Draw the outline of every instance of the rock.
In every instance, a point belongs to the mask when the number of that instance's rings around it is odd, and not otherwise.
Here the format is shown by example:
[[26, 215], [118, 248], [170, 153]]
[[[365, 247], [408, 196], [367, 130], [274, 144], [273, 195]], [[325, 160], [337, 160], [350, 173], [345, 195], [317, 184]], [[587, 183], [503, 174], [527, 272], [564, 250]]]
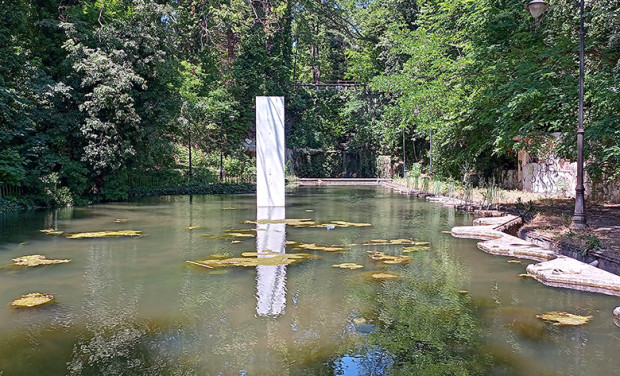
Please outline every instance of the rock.
[[620, 296], [620, 276], [605, 271], [574, 259], [564, 256], [558, 256], [556, 259], [549, 261], [529, 265], [527, 268], [527, 273], [534, 275], [534, 278], [546, 285], [554, 287], [560, 287], [591, 292], [601, 293], [609, 295]]

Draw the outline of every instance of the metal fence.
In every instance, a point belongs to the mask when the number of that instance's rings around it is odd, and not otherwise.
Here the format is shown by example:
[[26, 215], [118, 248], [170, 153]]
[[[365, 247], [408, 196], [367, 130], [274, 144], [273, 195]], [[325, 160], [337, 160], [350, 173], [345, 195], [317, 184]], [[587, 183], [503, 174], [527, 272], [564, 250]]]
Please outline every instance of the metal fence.
[[2, 185], [4, 186], [0, 186], [0, 198], [11, 196], [15, 197], [20, 196], [23, 194], [23, 188], [22, 186], [10, 185]]

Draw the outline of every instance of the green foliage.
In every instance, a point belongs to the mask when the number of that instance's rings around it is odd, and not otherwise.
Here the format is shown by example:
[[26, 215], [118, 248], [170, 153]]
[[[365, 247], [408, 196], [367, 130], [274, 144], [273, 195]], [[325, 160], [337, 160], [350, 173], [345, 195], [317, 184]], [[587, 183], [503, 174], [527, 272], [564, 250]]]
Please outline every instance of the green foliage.
[[[346, 161], [323, 156], [304, 166], [310, 175], [335, 176], [340, 174], [375, 175], [375, 155], [388, 155], [402, 160], [404, 135], [407, 162], [428, 164], [431, 134], [434, 176], [459, 180], [472, 169], [487, 178], [498, 168], [514, 168], [516, 149], [538, 150], [549, 131], [563, 133], [558, 156], [573, 158], [577, 107], [578, 13], [570, 0], [558, 0], [538, 23], [516, 2], [449, 0], [386, 0], [379, 2], [359, 2], [351, 0], [243, 2], [112, 0], [59, 1], [0, 1], [0, 183], [21, 185], [28, 193], [55, 202], [124, 197], [127, 185], [112, 175], [119, 171], [175, 170], [175, 161], [189, 159], [177, 153], [179, 144], [192, 149], [197, 167], [207, 155], [217, 160], [222, 149], [227, 172], [240, 174], [254, 164], [240, 152], [243, 141], [254, 138], [254, 96], [261, 95], [285, 96], [287, 144], [292, 149], [318, 149], [360, 159], [347, 168]], [[586, 63], [585, 132], [587, 171], [596, 179], [620, 174], [620, 66], [620, 27], [615, 0], [602, 0], [586, 5]], [[312, 90], [295, 85], [354, 79], [361, 85], [352, 90]], [[69, 193], [48, 195], [48, 176]], [[220, 163], [209, 161], [204, 168], [212, 169]]]
[[23, 165], [24, 163], [23, 159], [15, 149], [0, 150], [0, 185], [19, 185], [25, 176], [26, 172]]

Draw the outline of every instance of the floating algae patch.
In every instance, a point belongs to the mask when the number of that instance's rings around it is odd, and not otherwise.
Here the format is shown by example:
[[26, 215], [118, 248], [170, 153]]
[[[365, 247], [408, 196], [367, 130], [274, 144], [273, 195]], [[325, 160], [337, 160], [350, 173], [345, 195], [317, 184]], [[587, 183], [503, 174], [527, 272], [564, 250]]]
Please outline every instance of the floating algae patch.
[[391, 245], [412, 245], [410, 246], [419, 245], [425, 245], [426, 242], [417, 242], [411, 239], [395, 239], [391, 240], [379, 239], [375, 239], [371, 240], [367, 243], [361, 245], [368, 246]]
[[430, 248], [429, 246], [421, 245], [417, 245], [415, 246], [403, 247], [403, 252], [406, 253], [423, 251], [427, 251], [431, 249]]
[[43, 255], [28, 255], [12, 259], [15, 266], [25, 266], [30, 267], [34, 266], [47, 265], [67, 263], [71, 261], [70, 259], [51, 259], [53, 260], [48, 259]]
[[296, 247], [296, 249], [314, 250], [326, 252], [340, 252], [347, 251], [347, 249], [337, 245], [318, 245], [314, 243], [299, 243]]
[[383, 252], [379, 251], [368, 251], [369, 257], [373, 260], [382, 262], [386, 264], [407, 264], [410, 260], [410, 256], [403, 255], [399, 256], [395, 256], [387, 255]]
[[231, 256], [228, 254], [213, 254], [208, 257], [209, 259], [218, 260], [229, 258]]
[[11, 306], [17, 308], [26, 308], [44, 305], [55, 301], [54, 296], [50, 294], [36, 293], [30, 293], [25, 295], [24, 295], [10, 303]]
[[274, 251], [268, 250], [264, 250], [260, 252], [245, 252], [241, 253], [241, 256], [244, 257], [251, 257], [266, 256], [278, 255], [282, 253]]
[[223, 232], [228, 233], [238, 233], [249, 234], [253, 234], [258, 231], [257, 229], [253, 228], [251, 229], [240, 229], [226, 230]]
[[232, 239], [234, 240], [239, 239], [244, 239], [253, 238], [256, 236], [255, 235], [251, 233], [235, 232], [228, 232], [226, 233], [217, 235], [215, 234], [202, 234], [202, 236], [207, 237], [213, 239], [223, 239], [227, 240]]
[[373, 225], [369, 223], [359, 223], [343, 221], [330, 221], [329, 223], [337, 226], [338, 227], [369, 227]]
[[359, 264], [351, 263], [342, 263], [340, 264], [335, 264], [331, 265], [332, 267], [344, 269], [348, 269], [353, 270], [363, 268], [364, 266]]
[[553, 325], [562, 326], [574, 326], [583, 325], [589, 322], [592, 316], [584, 316], [576, 315], [564, 312], [554, 311], [550, 311], [535, 316], [538, 317], [537, 318], [553, 322]]
[[244, 267], [269, 266], [290, 265], [305, 259], [314, 258], [314, 255], [302, 253], [295, 254], [280, 254], [268, 257], [245, 257], [221, 259], [222, 260], [207, 259], [187, 261], [187, 263], [208, 268], [231, 267]]
[[536, 276], [532, 274], [527, 273], [524, 273], [517, 275], [522, 278], [535, 278]]
[[385, 279], [389, 279], [398, 278], [398, 275], [394, 273], [384, 272], [370, 272], [369, 275], [369, 277], [374, 279], [376, 280]]
[[78, 233], [67, 235], [67, 239], [84, 239], [97, 238], [120, 237], [138, 237], [142, 236], [142, 231], [128, 230], [124, 230], [122, 231], [106, 231], [92, 232]]
[[284, 224], [294, 226], [301, 226], [299, 227], [307, 226], [313, 226], [318, 224], [311, 219], [301, 219], [285, 218], [287, 219], [265, 220], [260, 220], [256, 221], [248, 220], [242, 222], [245, 224]]
[[44, 229], [42, 230], [38, 230], [41, 232], [50, 235], [61, 235], [65, 233], [62, 231], [58, 231], [51, 229]]

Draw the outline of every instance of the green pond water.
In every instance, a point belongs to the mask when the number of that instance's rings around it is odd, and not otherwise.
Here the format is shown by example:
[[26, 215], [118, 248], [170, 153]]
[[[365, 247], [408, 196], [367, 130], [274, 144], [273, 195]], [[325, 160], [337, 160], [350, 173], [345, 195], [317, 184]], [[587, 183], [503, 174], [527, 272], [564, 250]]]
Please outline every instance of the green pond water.
[[[0, 268], [0, 375], [382, 375], [386, 374], [435, 375], [458, 374], [505, 375], [613, 375], [620, 369], [620, 329], [612, 323], [612, 309], [620, 303], [615, 297], [546, 287], [531, 279], [520, 278], [528, 262], [510, 264], [507, 258], [488, 255], [477, 249], [475, 240], [456, 239], [444, 232], [458, 225], [470, 225], [472, 217], [438, 205], [396, 194], [382, 188], [301, 187], [287, 192], [285, 218], [306, 218], [321, 222], [336, 220], [373, 224], [369, 227], [324, 228], [259, 225], [258, 237], [232, 239], [217, 237], [226, 231], [256, 229], [257, 225], [241, 223], [256, 218], [255, 195], [181, 196], [146, 199], [136, 202], [0, 216], [0, 265], [8, 265], [14, 257], [41, 253], [51, 259], [72, 258], [68, 264], [22, 268]], [[344, 245], [347, 251], [335, 252], [286, 248], [286, 253], [306, 252], [320, 256], [289, 265], [206, 269], [185, 262], [217, 255], [236, 257], [284, 240], [325, 245]], [[410, 263], [389, 265], [369, 258], [368, 251], [382, 251], [389, 255], [403, 255], [403, 245], [363, 245], [371, 240], [403, 238], [430, 242], [429, 249], [409, 253]], [[38, 231], [50, 228], [70, 233], [110, 230], [139, 230], [145, 235], [139, 238], [73, 239]], [[593, 316], [591, 322], [582, 327], [558, 327], [538, 320], [535, 314], [555, 310]], [[52, 293], [57, 299], [52, 305], [28, 309], [10, 308], [10, 301], [30, 292]], [[364, 268], [344, 271], [330, 266], [346, 262], [362, 264]], [[371, 272], [398, 273], [397, 279], [373, 280]]]

